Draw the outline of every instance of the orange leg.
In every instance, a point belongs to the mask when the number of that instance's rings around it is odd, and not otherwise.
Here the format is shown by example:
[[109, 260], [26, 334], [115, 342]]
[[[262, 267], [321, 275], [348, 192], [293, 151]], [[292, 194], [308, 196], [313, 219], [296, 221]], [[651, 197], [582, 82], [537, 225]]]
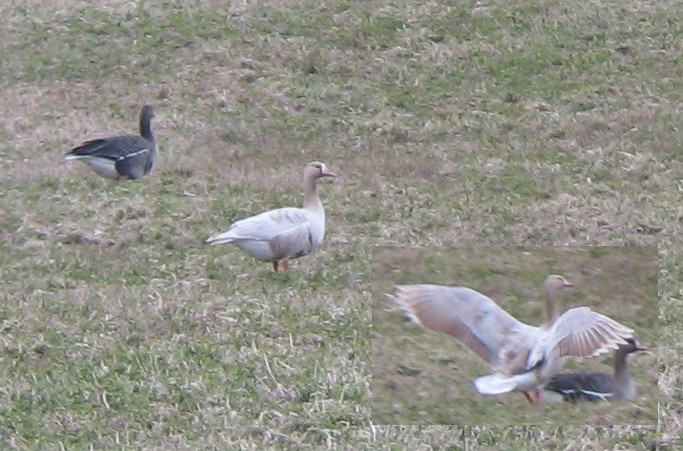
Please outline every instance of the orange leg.
[[274, 271], [278, 272], [280, 268], [284, 271], [288, 271], [290, 267], [289, 261], [285, 259], [286, 260], [282, 260], [282, 265], [279, 265], [279, 263], [277, 259], [272, 262]]
[[536, 389], [532, 392], [523, 392], [524, 395], [529, 402], [531, 404], [535, 406], [539, 406], [541, 401], [541, 391], [540, 389]]
[[524, 395], [529, 403], [533, 405], [534, 403], [532, 398], [529, 392], [523, 392]]

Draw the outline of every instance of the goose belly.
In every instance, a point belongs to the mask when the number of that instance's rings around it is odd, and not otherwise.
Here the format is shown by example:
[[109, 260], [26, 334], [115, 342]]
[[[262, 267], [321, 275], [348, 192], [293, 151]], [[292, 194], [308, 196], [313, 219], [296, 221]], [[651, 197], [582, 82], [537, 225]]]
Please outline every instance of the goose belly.
[[521, 374], [511, 375], [507, 375], [496, 373], [477, 378], [474, 382], [475, 387], [479, 393], [486, 395], [498, 395], [508, 393], [512, 391], [529, 391], [533, 390], [539, 386], [539, 380], [534, 372], [526, 372]]
[[115, 179], [119, 177], [119, 175], [116, 169], [115, 163], [113, 160], [98, 158], [87, 158], [80, 161], [88, 164], [98, 175], [108, 178]]
[[279, 258], [274, 253], [268, 242], [253, 240], [240, 240], [232, 243], [241, 250], [251, 256], [258, 260], [270, 262]]

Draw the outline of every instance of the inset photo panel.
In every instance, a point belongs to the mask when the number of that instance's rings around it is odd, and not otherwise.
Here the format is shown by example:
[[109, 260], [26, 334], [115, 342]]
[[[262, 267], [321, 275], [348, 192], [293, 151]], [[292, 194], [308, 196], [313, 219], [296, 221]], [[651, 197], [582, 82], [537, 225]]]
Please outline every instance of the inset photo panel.
[[656, 425], [658, 412], [658, 253], [656, 247], [397, 247], [374, 247], [372, 257], [373, 297], [372, 324], [372, 420], [374, 424], [537, 425]]

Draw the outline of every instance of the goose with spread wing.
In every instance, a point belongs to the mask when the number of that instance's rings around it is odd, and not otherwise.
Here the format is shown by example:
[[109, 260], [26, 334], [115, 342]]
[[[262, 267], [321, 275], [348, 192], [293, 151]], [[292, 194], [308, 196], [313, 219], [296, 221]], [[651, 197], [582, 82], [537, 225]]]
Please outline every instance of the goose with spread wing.
[[281, 261], [283, 270], [289, 269], [289, 260], [307, 255], [318, 247], [323, 240], [325, 232], [325, 212], [317, 193], [316, 180], [322, 177], [337, 177], [322, 162], [311, 162], [304, 169], [303, 183], [304, 197], [303, 208], [294, 208], [290, 207], [271, 210], [233, 223], [226, 231], [208, 238], [207, 242], [213, 245], [222, 244], [233, 244], [251, 256], [261, 261], [272, 262], [274, 271], [279, 271]]
[[151, 121], [154, 117], [154, 110], [152, 106], [144, 105], [141, 110], [139, 119], [140, 135], [124, 135], [97, 139], [88, 141], [73, 149], [65, 155], [65, 161], [79, 160], [89, 165], [98, 175], [115, 180], [136, 179], [150, 172], [156, 163], [158, 154], [158, 147], [155, 136], [151, 128]]
[[578, 401], [616, 401], [633, 400], [636, 395], [636, 388], [635, 383], [631, 375], [627, 361], [627, 356], [632, 353], [640, 351], [648, 351], [634, 338], [627, 338], [625, 344], [620, 345], [614, 353], [614, 373], [598, 372], [568, 372], [555, 374], [545, 386], [542, 396], [543, 402], [559, 402], [564, 401], [576, 403]]
[[633, 335], [633, 330], [587, 307], [571, 308], [558, 317], [555, 301], [555, 295], [557, 291], [574, 286], [561, 275], [549, 275], [544, 284], [547, 306], [547, 321], [540, 327], [528, 325], [518, 320], [499, 307], [492, 299], [470, 288], [435, 285], [397, 285], [395, 294], [390, 296], [412, 321], [428, 329], [455, 337], [490, 364], [493, 373], [475, 379], [474, 385], [478, 392], [485, 395], [498, 395], [520, 390], [533, 405], [539, 404], [543, 385], [560, 370], [566, 357], [592, 357], [615, 349]]

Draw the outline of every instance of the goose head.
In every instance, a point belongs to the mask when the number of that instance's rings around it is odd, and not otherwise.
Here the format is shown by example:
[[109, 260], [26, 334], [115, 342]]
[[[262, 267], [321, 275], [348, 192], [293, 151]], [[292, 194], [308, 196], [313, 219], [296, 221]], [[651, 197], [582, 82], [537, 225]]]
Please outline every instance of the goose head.
[[625, 344], [620, 344], [618, 350], [615, 352], [625, 355], [635, 352], [640, 351], [648, 351], [647, 347], [642, 346], [640, 342], [634, 338], [627, 338]]
[[314, 161], [307, 164], [304, 169], [303, 180], [303, 187], [304, 197], [303, 208], [310, 211], [316, 211], [324, 223], [324, 213], [323, 208], [317, 193], [317, 179], [327, 177], [336, 177], [335, 173], [329, 170], [325, 164], [321, 162]]
[[554, 274], [547, 277], [544, 283], [544, 289], [546, 296], [547, 308], [548, 314], [546, 323], [546, 327], [550, 327], [557, 318], [557, 311], [555, 303], [555, 294], [559, 291], [575, 286], [561, 275]]
[[329, 170], [325, 164], [321, 162], [316, 162], [307, 163], [304, 172], [304, 179], [309, 180], [315, 180], [322, 177], [336, 177], [336, 174]]
[[561, 275], [554, 274], [548, 276], [545, 281], [544, 286], [546, 293], [554, 293], [560, 290], [567, 288], [573, 287], [575, 285], [569, 281]]
[[142, 123], [149, 122], [155, 117], [154, 108], [153, 106], [149, 105], [144, 105], [141, 110], [140, 117], [140, 122]]

